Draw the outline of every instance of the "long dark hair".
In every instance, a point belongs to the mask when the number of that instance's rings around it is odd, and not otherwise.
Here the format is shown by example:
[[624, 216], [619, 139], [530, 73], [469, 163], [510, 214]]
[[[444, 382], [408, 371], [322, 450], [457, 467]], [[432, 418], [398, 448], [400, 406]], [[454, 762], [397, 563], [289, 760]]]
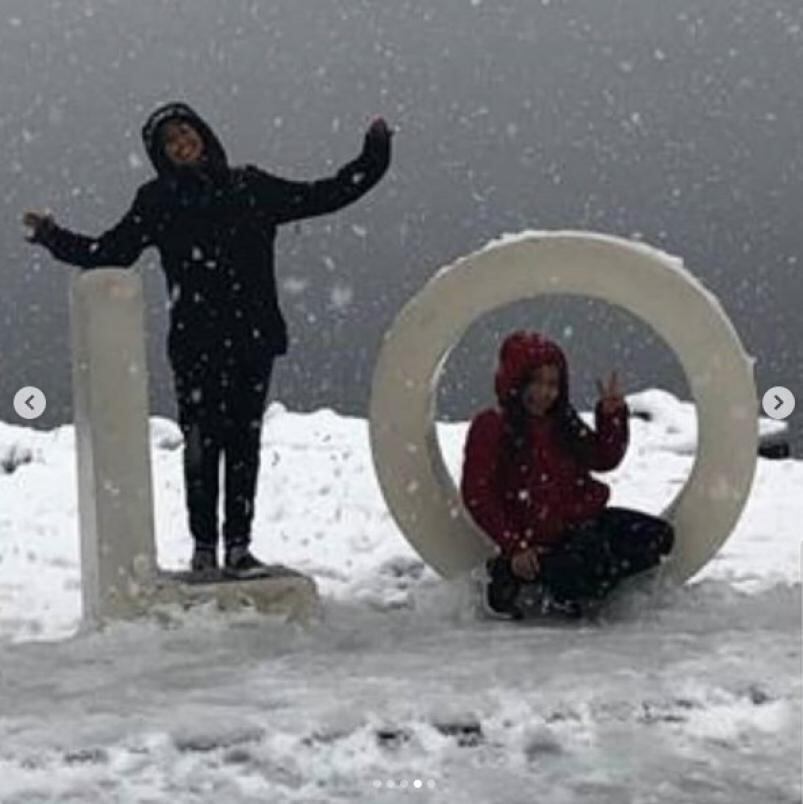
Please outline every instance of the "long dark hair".
[[[528, 450], [531, 415], [524, 405], [524, 391], [533, 378], [534, 371], [526, 375], [509, 394], [502, 405], [506, 446], [518, 465], [524, 467], [530, 464], [532, 459]], [[557, 420], [562, 446], [578, 458], [582, 448], [583, 440], [590, 435], [590, 431], [568, 399], [558, 398], [546, 415]]]

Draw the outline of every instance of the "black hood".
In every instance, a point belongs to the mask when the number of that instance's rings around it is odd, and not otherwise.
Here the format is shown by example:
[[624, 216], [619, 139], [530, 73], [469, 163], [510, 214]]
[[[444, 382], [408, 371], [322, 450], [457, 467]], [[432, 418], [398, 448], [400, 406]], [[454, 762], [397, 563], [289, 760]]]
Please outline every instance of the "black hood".
[[227, 156], [219, 140], [210, 127], [191, 107], [181, 102], [172, 102], [158, 108], [149, 117], [142, 130], [143, 143], [153, 165], [160, 177], [180, 173], [187, 168], [176, 167], [164, 153], [161, 140], [161, 130], [164, 124], [169, 121], [182, 120], [190, 123], [199, 133], [204, 143], [206, 161], [211, 173], [227, 172], [228, 166]]

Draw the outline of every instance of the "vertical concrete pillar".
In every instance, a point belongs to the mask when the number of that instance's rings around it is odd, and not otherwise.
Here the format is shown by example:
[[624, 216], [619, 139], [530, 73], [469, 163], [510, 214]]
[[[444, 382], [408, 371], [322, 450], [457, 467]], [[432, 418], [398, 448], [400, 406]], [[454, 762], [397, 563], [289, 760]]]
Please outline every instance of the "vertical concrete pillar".
[[148, 387], [145, 345], [142, 283], [140, 275], [127, 269], [98, 269], [75, 273], [70, 291], [74, 416], [75, 421], [83, 603], [84, 620], [92, 624], [108, 618], [126, 618], [139, 612], [142, 593], [154, 577], [156, 569], [150, 456]]

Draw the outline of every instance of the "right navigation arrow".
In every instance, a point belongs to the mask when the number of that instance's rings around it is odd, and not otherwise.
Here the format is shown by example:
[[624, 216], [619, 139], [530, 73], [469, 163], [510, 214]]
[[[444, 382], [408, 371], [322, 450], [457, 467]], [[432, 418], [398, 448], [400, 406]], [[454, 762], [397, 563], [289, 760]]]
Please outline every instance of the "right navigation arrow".
[[782, 386], [775, 386], [766, 391], [762, 399], [762, 406], [766, 414], [772, 418], [778, 420], [786, 419], [793, 413], [795, 406], [795, 398], [793, 393], [789, 389]]

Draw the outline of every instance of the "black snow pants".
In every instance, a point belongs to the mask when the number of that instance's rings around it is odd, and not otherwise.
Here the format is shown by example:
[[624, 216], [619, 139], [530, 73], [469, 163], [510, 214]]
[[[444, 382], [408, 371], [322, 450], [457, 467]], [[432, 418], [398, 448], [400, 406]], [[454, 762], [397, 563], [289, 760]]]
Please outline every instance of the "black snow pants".
[[222, 362], [215, 364], [199, 361], [188, 367], [173, 368], [179, 422], [184, 438], [184, 479], [190, 532], [197, 545], [215, 547], [218, 543], [218, 504], [221, 455], [225, 466], [225, 498], [223, 536], [226, 548], [249, 545], [260, 456], [260, 435], [273, 366], [273, 357], [259, 361]]
[[[595, 518], [571, 527], [558, 545], [540, 556], [540, 581], [557, 603], [580, 603], [591, 600], [601, 600], [624, 578], [642, 572], [658, 565], [661, 556], [670, 553], [674, 543], [674, 531], [671, 524], [659, 518], [633, 510], [613, 507], [605, 509]], [[507, 610], [513, 605], [523, 582], [512, 573], [509, 559], [500, 556], [490, 562], [491, 583], [489, 590], [489, 601], [495, 610]]]

